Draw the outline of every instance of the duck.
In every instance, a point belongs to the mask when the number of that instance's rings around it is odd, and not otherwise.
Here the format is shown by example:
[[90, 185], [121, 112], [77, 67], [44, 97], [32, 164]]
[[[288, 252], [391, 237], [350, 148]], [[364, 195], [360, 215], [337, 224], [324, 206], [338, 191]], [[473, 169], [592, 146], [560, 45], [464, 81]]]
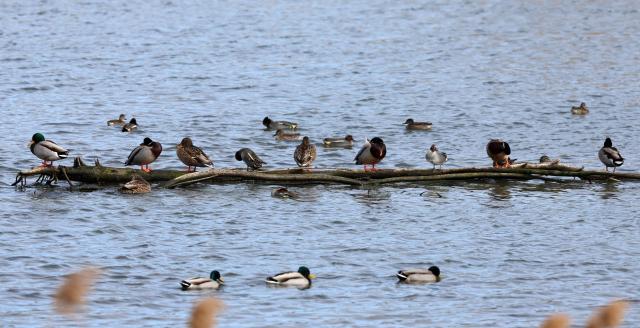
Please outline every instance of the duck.
[[[125, 166], [132, 165], [140, 165], [142, 171], [147, 172], [151, 172], [151, 169], [149, 168], [149, 164], [155, 161], [159, 156], [162, 151], [162, 145], [158, 142], [154, 141], [147, 137], [145, 137], [142, 144], [133, 149], [129, 155], [125, 163]], [[146, 164], [146, 168], [144, 167]]]
[[311, 274], [309, 269], [305, 266], [300, 266], [297, 272], [292, 272], [294, 271], [280, 273], [266, 278], [265, 283], [272, 285], [287, 286], [304, 287], [308, 287], [311, 285], [311, 281], [315, 278], [315, 275]]
[[427, 152], [425, 156], [427, 161], [433, 164], [433, 169], [435, 170], [436, 165], [440, 165], [440, 169], [442, 169], [442, 166], [448, 159], [447, 153], [439, 151], [436, 145], [432, 144], [430, 148]]
[[289, 198], [294, 199], [299, 198], [299, 194], [295, 192], [290, 191], [286, 188], [285, 187], [281, 187], [276, 189], [275, 189], [271, 192], [272, 197], [283, 198]]
[[151, 187], [150, 183], [143, 179], [140, 175], [136, 174], [132, 174], [131, 181], [127, 182], [120, 188], [120, 192], [126, 194], [130, 194], [147, 193], [151, 191]]
[[589, 113], [589, 109], [588, 108], [584, 102], [582, 102], [579, 107], [572, 106], [571, 111], [572, 114], [577, 115], [585, 115]]
[[405, 124], [407, 130], [431, 130], [432, 128], [432, 123], [430, 122], [415, 122], [412, 118], [408, 118], [403, 124]]
[[296, 148], [294, 152], [293, 157], [295, 161], [299, 167], [310, 167], [312, 163], [316, 158], [317, 154], [316, 150], [316, 146], [310, 143], [308, 136], [304, 136], [302, 142]]
[[561, 161], [558, 159], [551, 159], [550, 157], [546, 155], [542, 155], [539, 159], [539, 163], [541, 164], [554, 165], [559, 163]]
[[369, 141], [365, 137], [365, 143], [357, 154], [354, 160], [356, 163], [356, 165], [364, 165], [364, 171], [367, 172], [367, 165], [372, 165], [373, 169], [371, 170], [375, 171], [375, 165], [379, 163], [386, 155], [386, 146], [381, 138], [375, 137]]
[[278, 129], [274, 135], [275, 139], [278, 141], [296, 141], [300, 140], [300, 134], [296, 133], [285, 133], [283, 129]]
[[237, 161], [243, 161], [247, 166], [247, 170], [252, 169], [256, 170], [261, 168], [265, 162], [252, 150], [248, 148], [242, 148], [235, 153], [235, 157]]
[[131, 132], [137, 129], [138, 127], [137, 122], [135, 118], [132, 118], [129, 122], [123, 125], [122, 132]]
[[190, 137], [186, 137], [182, 139], [181, 143], [176, 146], [176, 153], [178, 157], [184, 164], [188, 166], [187, 172], [191, 172], [191, 167], [194, 166], [193, 172], [195, 172], [197, 167], [213, 167], [213, 161], [205, 154], [201, 148], [194, 146], [192, 141]]
[[221, 275], [219, 271], [213, 270], [210, 274], [209, 278], [198, 277], [182, 280], [180, 283], [182, 290], [212, 289], [218, 289], [224, 285], [224, 280]]
[[[38, 158], [43, 160], [43, 163], [39, 166], [44, 167], [48, 167], [53, 165], [53, 161], [55, 161], [67, 158], [69, 151], [62, 147], [57, 144], [51, 140], [45, 140], [43, 133], [35, 133], [32, 137], [31, 141], [28, 145], [32, 153]], [[48, 165], [47, 161], [51, 162]]]
[[400, 270], [396, 275], [400, 282], [413, 283], [421, 283], [436, 282], [440, 281], [440, 269], [436, 266], [432, 266], [427, 269], [416, 269]]
[[624, 159], [618, 150], [613, 145], [611, 139], [607, 137], [602, 148], [598, 151], [598, 156], [600, 160], [605, 166], [607, 173], [609, 167], [613, 167], [613, 171], [615, 174], [616, 167], [623, 165]]
[[340, 137], [331, 137], [325, 138], [323, 139], [323, 143], [324, 147], [341, 147], [348, 148], [352, 147], [353, 143], [354, 140], [352, 135], [346, 135], [344, 138]]
[[508, 143], [500, 139], [491, 139], [486, 147], [486, 151], [488, 155], [493, 161], [493, 168], [506, 168], [510, 167], [515, 160], [511, 160], [509, 156], [511, 153], [510, 147]]
[[263, 120], [263, 124], [268, 130], [289, 129], [293, 130], [297, 129], [298, 125], [298, 123], [285, 121], [275, 121], [271, 120], [267, 115]]
[[126, 121], [126, 119], [125, 114], [120, 114], [118, 119], [113, 120], [109, 120], [107, 123], [108, 126], [116, 126], [125, 125]]

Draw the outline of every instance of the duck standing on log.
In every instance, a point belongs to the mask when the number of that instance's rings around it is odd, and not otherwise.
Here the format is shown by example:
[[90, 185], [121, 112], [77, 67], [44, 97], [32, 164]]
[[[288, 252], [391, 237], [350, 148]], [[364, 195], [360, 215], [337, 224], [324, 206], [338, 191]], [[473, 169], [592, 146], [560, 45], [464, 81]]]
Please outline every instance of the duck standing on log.
[[442, 166], [448, 159], [447, 153], [439, 151], [435, 144], [432, 144], [430, 148], [427, 152], [425, 158], [426, 156], [427, 161], [433, 164], [433, 169], [435, 170], [436, 165], [440, 165], [440, 169], [442, 169]]
[[357, 165], [364, 165], [364, 171], [367, 171], [367, 165], [372, 165], [372, 170], [375, 171], [375, 165], [379, 163], [386, 155], [386, 146], [381, 138], [375, 137], [369, 141], [365, 137], [365, 143], [358, 153], [354, 159]]
[[488, 155], [493, 161], [493, 168], [506, 168], [510, 167], [515, 160], [511, 160], [509, 155], [511, 154], [510, 147], [508, 143], [500, 139], [491, 139], [486, 147], [486, 151]]
[[310, 143], [308, 136], [305, 136], [303, 139], [301, 144], [297, 146], [294, 152], [293, 156], [295, 161], [299, 167], [309, 167], [316, 158], [317, 153], [316, 152], [316, 146]]
[[[43, 160], [42, 167], [52, 166], [54, 161], [66, 158], [68, 157], [68, 150], [58, 145], [54, 142], [50, 140], [46, 140], [43, 134], [39, 133], [35, 133], [32, 137], [32, 139], [29, 145], [31, 152], [37, 157]], [[52, 162], [47, 165], [47, 161]]]
[[[133, 165], [140, 165], [142, 171], [147, 172], [151, 172], [151, 169], [149, 168], [149, 164], [155, 161], [159, 156], [162, 151], [162, 145], [158, 142], [154, 141], [147, 137], [143, 139], [143, 143], [138, 146], [131, 152], [126, 161], [124, 166]], [[144, 167], [146, 164], [146, 168]]]
[[192, 141], [190, 137], [186, 137], [182, 139], [181, 143], [176, 146], [176, 153], [178, 157], [184, 164], [188, 166], [187, 172], [191, 172], [191, 167], [194, 166], [193, 172], [195, 172], [197, 167], [212, 167], [213, 163], [211, 159], [207, 156], [201, 148], [194, 146]]
[[248, 148], [243, 148], [236, 152], [235, 157], [236, 161], [243, 161], [247, 166], [247, 171], [250, 169], [256, 170], [261, 168], [263, 164], [266, 164], [255, 152]]
[[624, 164], [624, 160], [619, 151], [613, 145], [611, 139], [607, 137], [602, 148], [598, 151], [598, 156], [600, 160], [605, 166], [607, 173], [609, 167], [613, 167], [613, 171], [615, 174], [615, 168]]
[[289, 129], [293, 130], [297, 129], [298, 125], [298, 123], [285, 121], [275, 121], [271, 120], [268, 116], [263, 119], [263, 124], [268, 130]]

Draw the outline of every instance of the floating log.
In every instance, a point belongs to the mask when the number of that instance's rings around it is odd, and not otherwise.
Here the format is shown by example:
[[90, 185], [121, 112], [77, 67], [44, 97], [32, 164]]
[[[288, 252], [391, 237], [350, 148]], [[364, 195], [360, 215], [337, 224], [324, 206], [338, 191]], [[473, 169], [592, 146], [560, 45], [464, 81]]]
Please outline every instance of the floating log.
[[149, 182], [160, 183], [163, 187], [172, 188], [203, 182], [221, 182], [258, 181], [281, 184], [312, 184], [325, 183], [364, 186], [399, 183], [415, 183], [446, 180], [508, 179], [527, 180], [536, 179], [548, 181], [571, 181], [566, 178], [577, 178], [590, 181], [611, 179], [624, 180], [640, 180], [640, 173], [614, 173], [601, 170], [585, 170], [581, 167], [575, 167], [558, 164], [536, 164], [522, 163], [509, 168], [477, 168], [473, 167], [437, 170], [431, 169], [381, 169], [371, 172], [361, 170], [339, 169], [286, 169], [247, 171], [243, 169], [212, 169], [191, 173], [175, 170], [155, 170], [149, 173], [131, 168], [117, 168], [102, 166], [97, 160], [94, 166], [85, 165], [81, 158], [76, 158], [73, 167], [60, 166], [54, 167], [40, 167], [18, 172], [14, 184], [26, 185], [26, 177], [39, 176], [37, 182], [52, 183], [63, 177], [71, 186], [73, 181], [103, 185], [108, 184], [121, 184], [129, 181], [134, 172]]

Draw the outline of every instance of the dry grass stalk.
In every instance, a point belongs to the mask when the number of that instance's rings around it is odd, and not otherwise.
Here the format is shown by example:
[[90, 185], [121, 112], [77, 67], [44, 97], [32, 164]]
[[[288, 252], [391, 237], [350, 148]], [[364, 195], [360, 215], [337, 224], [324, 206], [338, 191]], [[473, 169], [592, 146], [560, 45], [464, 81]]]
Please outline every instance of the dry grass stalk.
[[622, 322], [624, 318], [624, 314], [628, 306], [628, 302], [621, 300], [617, 300], [619, 301], [614, 301], [603, 307], [593, 314], [589, 320], [586, 327], [589, 328], [615, 328], [619, 327]]
[[544, 321], [540, 327], [541, 328], [568, 328], [570, 325], [570, 318], [568, 315], [560, 313], [561, 314], [555, 314], [550, 316]]
[[200, 301], [194, 306], [191, 317], [189, 323], [189, 327], [194, 328], [207, 328], [214, 327], [215, 323], [215, 316], [224, 308], [224, 304], [222, 301], [212, 298], [207, 298]]
[[89, 267], [68, 275], [63, 283], [59, 288], [54, 296], [56, 308], [57, 311], [61, 313], [69, 313], [74, 311], [79, 306], [84, 305], [85, 297], [93, 282], [99, 274], [99, 269]]

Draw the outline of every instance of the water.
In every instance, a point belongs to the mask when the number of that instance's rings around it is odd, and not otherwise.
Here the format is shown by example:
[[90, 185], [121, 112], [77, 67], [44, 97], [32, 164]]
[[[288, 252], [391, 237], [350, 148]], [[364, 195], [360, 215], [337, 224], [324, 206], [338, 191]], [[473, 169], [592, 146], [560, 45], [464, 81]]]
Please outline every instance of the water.
[[[434, 142], [451, 155], [447, 167], [488, 166], [484, 146], [491, 136], [509, 140], [515, 158], [534, 161], [543, 153], [572, 164], [601, 169], [596, 153], [608, 134], [627, 160], [621, 170], [637, 172], [640, 150], [635, 133], [639, 117], [639, 3], [627, 0], [609, 4], [594, 1], [505, 3], [496, 1], [457, 3], [298, 1], [215, 2], [119, 1], [88, 3], [3, 1], [0, 5], [0, 106], [4, 151], [0, 161], [0, 268], [0, 321], [2, 326], [181, 326], [186, 322], [192, 303], [205, 296], [219, 296], [228, 306], [219, 319], [223, 327], [329, 326], [536, 327], [550, 312], [568, 312], [580, 326], [595, 307], [617, 298], [637, 299], [640, 246], [638, 183], [631, 183], [458, 182], [384, 187], [368, 190], [339, 186], [291, 187], [304, 195], [303, 202], [271, 198], [272, 185], [252, 184], [200, 185], [136, 196], [120, 195], [114, 186], [86, 192], [69, 192], [63, 183], [58, 188], [28, 188], [24, 193], [9, 186], [18, 170], [38, 164], [25, 145], [36, 130], [90, 161], [97, 157], [104, 165], [121, 166], [131, 149], [148, 136], [164, 144], [164, 151], [152, 168], [182, 168], [175, 155], [175, 144], [186, 135], [209, 153], [218, 167], [239, 167], [232, 153], [249, 145], [273, 168], [293, 166], [293, 143], [278, 143], [260, 126], [263, 116], [299, 121], [302, 132], [316, 142], [325, 136], [352, 133], [360, 144], [364, 137], [382, 136], [390, 151], [380, 167], [427, 167], [423, 153]], [[105, 270], [89, 297], [85, 315], [75, 319], [54, 314], [51, 297], [64, 275], [90, 263]], [[319, 277], [310, 290], [265, 288], [264, 276], [307, 265]], [[393, 274], [400, 268], [438, 264], [445, 278], [438, 284], [415, 286], [397, 285]], [[178, 280], [220, 270], [228, 284], [222, 291], [181, 292]], [[316, 167], [352, 167], [353, 150], [320, 150]], [[122, 113], [137, 117], [141, 130], [128, 136], [104, 124]], [[406, 133], [401, 123], [408, 117], [434, 122], [433, 132]], [[569, 109], [584, 100], [592, 111], [587, 117], [571, 117]], [[626, 318], [625, 327], [639, 326], [640, 315], [634, 302]]]

